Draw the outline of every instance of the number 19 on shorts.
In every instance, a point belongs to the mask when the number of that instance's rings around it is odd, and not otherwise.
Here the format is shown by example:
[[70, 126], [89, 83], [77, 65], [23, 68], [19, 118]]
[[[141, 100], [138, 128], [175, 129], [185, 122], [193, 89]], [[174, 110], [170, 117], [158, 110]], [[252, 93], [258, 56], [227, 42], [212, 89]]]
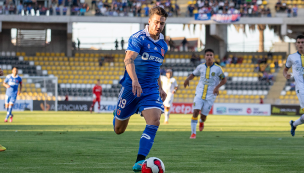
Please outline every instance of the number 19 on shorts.
[[127, 103], [126, 99], [120, 99], [118, 106], [119, 107], [123, 109], [124, 107], [125, 109], [126, 101]]

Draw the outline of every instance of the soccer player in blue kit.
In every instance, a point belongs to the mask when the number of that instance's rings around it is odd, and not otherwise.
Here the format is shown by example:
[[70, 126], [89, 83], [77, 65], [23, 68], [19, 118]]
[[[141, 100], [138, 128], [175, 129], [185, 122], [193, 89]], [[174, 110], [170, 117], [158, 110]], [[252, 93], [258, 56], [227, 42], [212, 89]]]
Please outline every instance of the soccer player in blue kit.
[[156, 133], [160, 124], [161, 113], [164, 112], [163, 100], [167, 97], [161, 86], [160, 75], [160, 67], [164, 59], [164, 56], [168, 49], [167, 45], [162, 34], [161, 33], [165, 25], [166, 19], [168, 15], [164, 9], [160, 7], [153, 7], [150, 11], [148, 24], [145, 29], [133, 34], [129, 39], [124, 62], [126, 67], [126, 70], [123, 77], [120, 82], [122, 86], [119, 96], [117, 106], [114, 112], [113, 126], [116, 134], [121, 134], [126, 130], [130, 117], [135, 113], [141, 114], [145, 119], [146, 123], [146, 127], [140, 139], [139, 145], [139, 149], [136, 161], [133, 167], [133, 171], [137, 172], [141, 171], [141, 166], [153, 145]]
[[[5, 81], [4, 79], [3, 86], [7, 87], [6, 91], [5, 102], [5, 106], [7, 110], [7, 115], [4, 122], [7, 122], [9, 117], [10, 117], [10, 122], [12, 122], [13, 115], [12, 112], [13, 106], [16, 100], [18, 94], [19, 95], [21, 93], [22, 87], [22, 80], [20, 76], [18, 76], [18, 69], [17, 67], [13, 67], [12, 72], [12, 74], [6, 76]], [[19, 84], [20, 86], [19, 92], [18, 90]]]

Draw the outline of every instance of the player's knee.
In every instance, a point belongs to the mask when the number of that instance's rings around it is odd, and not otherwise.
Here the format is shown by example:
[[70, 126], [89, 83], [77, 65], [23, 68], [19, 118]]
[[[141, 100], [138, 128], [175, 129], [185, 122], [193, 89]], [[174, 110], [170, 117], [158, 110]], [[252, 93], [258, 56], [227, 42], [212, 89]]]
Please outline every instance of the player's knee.
[[119, 135], [123, 133], [124, 133], [125, 129], [121, 128], [118, 127], [117, 129], [115, 126], [115, 130], [114, 130], [117, 135]]
[[195, 109], [193, 112], [193, 116], [194, 118], [198, 117], [199, 113], [199, 110]]
[[202, 122], [203, 120], [205, 122], [207, 118], [208, 117], [202, 114], [201, 115]]
[[151, 119], [148, 124], [151, 125], [159, 126], [160, 124], [160, 117], [156, 117], [152, 119]]

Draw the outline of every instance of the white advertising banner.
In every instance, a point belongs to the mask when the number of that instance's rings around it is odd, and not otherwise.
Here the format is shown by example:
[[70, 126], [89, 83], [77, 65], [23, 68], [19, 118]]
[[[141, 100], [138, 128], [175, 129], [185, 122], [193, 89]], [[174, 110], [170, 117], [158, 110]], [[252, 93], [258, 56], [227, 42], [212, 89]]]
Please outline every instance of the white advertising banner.
[[117, 103], [116, 101], [101, 101], [100, 104], [100, 111], [98, 111], [98, 102], [96, 102], [94, 108], [94, 112], [108, 113], [112, 113], [115, 110]]
[[229, 103], [215, 103], [213, 109], [213, 114], [216, 115], [251, 115], [270, 116], [271, 114], [271, 105], [269, 104], [241, 104], [237, 103], [233, 104]]
[[[16, 100], [16, 101], [13, 107], [13, 112], [16, 111], [32, 110], [31, 111], [33, 110], [33, 100]], [[0, 100], [0, 111], [6, 111], [5, 105], [5, 101], [4, 100]]]

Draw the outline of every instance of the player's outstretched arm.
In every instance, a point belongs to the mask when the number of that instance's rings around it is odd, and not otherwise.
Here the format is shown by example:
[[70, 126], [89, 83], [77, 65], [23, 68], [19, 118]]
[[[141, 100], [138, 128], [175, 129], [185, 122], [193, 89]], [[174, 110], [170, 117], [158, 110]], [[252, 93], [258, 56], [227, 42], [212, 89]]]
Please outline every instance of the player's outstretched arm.
[[134, 61], [138, 55], [138, 53], [136, 52], [131, 51], [127, 51], [124, 62], [126, 67], [127, 72], [132, 80], [132, 91], [135, 96], [137, 93], [137, 97], [141, 97], [140, 96], [142, 92], [142, 89], [140, 85], [136, 74], [135, 69]]
[[184, 82], [184, 87], [185, 89], [188, 85], [189, 87], [189, 81], [193, 79], [195, 76], [192, 74], [190, 74], [186, 80]]
[[292, 75], [288, 73], [289, 68], [285, 67], [283, 71], [283, 75], [286, 79], [290, 79], [291, 76]]
[[213, 94], [218, 95], [219, 95], [219, 88], [224, 85], [226, 85], [224, 84], [228, 81], [227, 80], [226, 78], [223, 78], [219, 84], [214, 88]]

